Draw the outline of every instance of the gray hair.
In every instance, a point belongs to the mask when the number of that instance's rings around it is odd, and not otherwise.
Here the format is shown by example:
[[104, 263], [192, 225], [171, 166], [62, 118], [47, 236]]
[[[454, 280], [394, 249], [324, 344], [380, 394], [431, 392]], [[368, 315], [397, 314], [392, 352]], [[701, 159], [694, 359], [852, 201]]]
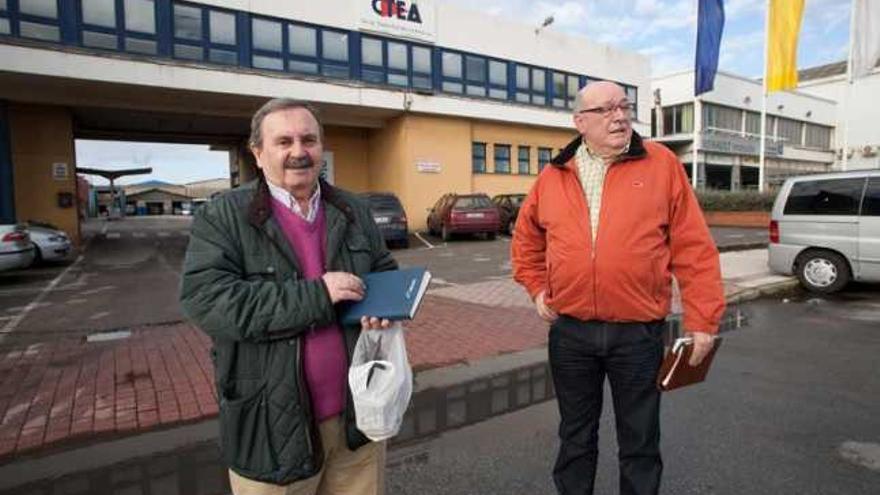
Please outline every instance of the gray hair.
[[309, 103], [304, 101], [288, 98], [276, 98], [267, 102], [261, 107], [256, 112], [252, 118], [250, 131], [249, 144], [252, 148], [259, 148], [262, 144], [262, 137], [261, 126], [266, 116], [275, 112], [293, 109], [304, 109], [311, 113], [317, 122], [319, 129], [319, 137], [323, 142], [324, 132], [323, 125], [317, 109]]

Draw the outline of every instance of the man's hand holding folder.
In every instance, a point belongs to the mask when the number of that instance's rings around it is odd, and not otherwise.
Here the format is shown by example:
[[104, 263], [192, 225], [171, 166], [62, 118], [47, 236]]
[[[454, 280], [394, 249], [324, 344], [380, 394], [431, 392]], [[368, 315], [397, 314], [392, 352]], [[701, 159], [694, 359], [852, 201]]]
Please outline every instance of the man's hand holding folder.
[[694, 348], [688, 363], [691, 366], [698, 366], [714, 347], [715, 336], [711, 334], [700, 332], [689, 332], [686, 336], [692, 339]]

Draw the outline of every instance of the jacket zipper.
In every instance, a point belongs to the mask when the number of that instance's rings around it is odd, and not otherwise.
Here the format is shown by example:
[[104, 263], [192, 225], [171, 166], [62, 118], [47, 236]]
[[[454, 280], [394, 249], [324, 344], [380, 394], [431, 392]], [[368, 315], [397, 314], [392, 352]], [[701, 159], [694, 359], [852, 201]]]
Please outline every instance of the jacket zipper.
[[[593, 288], [594, 296], [593, 301], [594, 309], [593, 314], [598, 317], [598, 293], [597, 286], [598, 282], [596, 257], [599, 238], [599, 234], [602, 223], [602, 218], [601, 214], [606, 203], [604, 199], [607, 181], [611, 171], [613, 164], [607, 166], [607, 168], [603, 177], [603, 188], [602, 192], [603, 200], [600, 206], [599, 213], [599, 221], [596, 228], [595, 239], [591, 239], [593, 248], [591, 254], [593, 266]], [[590, 227], [592, 230], [592, 222], [590, 222]]]

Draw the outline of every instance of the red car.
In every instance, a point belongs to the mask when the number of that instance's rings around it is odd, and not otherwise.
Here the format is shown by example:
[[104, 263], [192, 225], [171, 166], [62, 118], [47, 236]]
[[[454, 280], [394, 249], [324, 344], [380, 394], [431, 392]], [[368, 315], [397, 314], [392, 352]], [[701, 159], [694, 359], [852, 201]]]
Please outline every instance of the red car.
[[433, 235], [440, 235], [444, 241], [448, 241], [452, 234], [465, 233], [484, 233], [489, 240], [494, 239], [500, 227], [500, 217], [498, 209], [491, 201], [487, 195], [482, 193], [472, 194], [446, 194], [440, 198], [430, 211], [427, 219], [428, 231]]

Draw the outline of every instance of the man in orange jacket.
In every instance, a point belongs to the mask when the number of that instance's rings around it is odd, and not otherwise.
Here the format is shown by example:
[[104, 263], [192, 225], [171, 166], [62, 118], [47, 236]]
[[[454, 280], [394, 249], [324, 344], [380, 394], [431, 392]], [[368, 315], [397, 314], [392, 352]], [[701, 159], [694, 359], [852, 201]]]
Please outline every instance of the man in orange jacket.
[[658, 494], [662, 470], [659, 417], [660, 394], [655, 384], [663, 352], [663, 331], [671, 302], [671, 279], [674, 274], [681, 288], [685, 332], [694, 338], [693, 365], [701, 361], [711, 348], [725, 306], [718, 254], [684, 169], [674, 154], [660, 144], [644, 141], [631, 127], [633, 106], [620, 86], [609, 82], [595, 82], [580, 90], [574, 111], [574, 123], [580, 135], [544, 168], [521, 208], [512, 242], [513, 275], [532, 297], [539, 315], [550, 323], [549, 356], [561, 419], [561, 444], [553, 474], [559, 494], [590, 494], [593, 490], [598, 450], [598, 430], [606, 375], [611, 385], [619, 446], [620, 494]]

